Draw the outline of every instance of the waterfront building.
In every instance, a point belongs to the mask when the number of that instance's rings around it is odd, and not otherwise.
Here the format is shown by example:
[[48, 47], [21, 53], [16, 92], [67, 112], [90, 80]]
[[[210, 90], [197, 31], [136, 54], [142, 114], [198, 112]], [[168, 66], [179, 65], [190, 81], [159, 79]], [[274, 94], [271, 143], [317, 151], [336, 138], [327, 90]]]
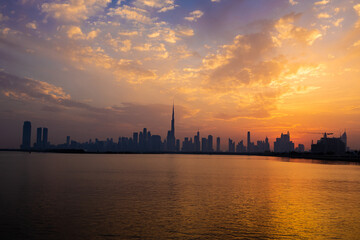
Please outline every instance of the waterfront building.
[[280, 138], [276, 138], [276, 140], [274, 143], [274, 152], [279, 153], [283, 153], [290, 152], [294, 151], [294, 144], [291, 140], [290, 142], [290, 135], [288, 131], [287, 134], [284, 134], [282, 133]]
[[26, 150], [30, 150], [31, 148], [31, 122], [29, 121], [25, 121], [23, 125], [23, 132], [22, 139], [22, 143], [20, 147], [21, 149]]
[[325, 132], [324, 135], [320, 140], [318, 140], [316, 144], [312, 144], [311, 147], [311, 151], [312, 153], [331, 154], [341, 155], [345, 154], [346, 150], [346, 144], [343, 142], [342, 137], [338, 138], [329, 138]]

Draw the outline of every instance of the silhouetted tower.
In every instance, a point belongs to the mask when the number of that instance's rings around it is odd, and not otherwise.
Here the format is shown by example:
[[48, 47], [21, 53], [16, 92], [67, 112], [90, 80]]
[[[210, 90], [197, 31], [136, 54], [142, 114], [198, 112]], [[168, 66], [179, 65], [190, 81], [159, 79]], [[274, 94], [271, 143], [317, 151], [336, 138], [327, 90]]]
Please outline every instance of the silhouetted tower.
[[171, 129], [172, 130], [168, 131], [167, 140], [167, 150], [170, 151], [176, 151], [176, 149], [175, 128], [174, 111], [174, 103], [173, 105], [172, 112]]
[[42, 138], [43, 142], [43, 146], [46, 147], [47, 147], [48, 143], [48, 128], [43, 128], [43, 140]]
[[217, 137], [217, 141], [216, 150], [218, 152], [220, 152], [220, 137]]
[[40, 127], [41, 128], [37, 128], [37, 132], [36, 145], [38, 147], [40, 147], [42, 143], [42, 128]]
[[23, 130], [22, 143], [20, 147], [25, 150], [29, 150], [31, 146], [31, 122], [29, 121], [25, 121], [23, 125]]
[[70, 144], [70, 136], [67, 136], [66, 141], [66, 145], [69, 146]]
[[175, 125], [174, 114], [174, 102], [173, 104], [172, 114], [171, 127], [171, 132], [172, 136], [176, 137], [175, 136], [175, 127], [174, 123]]
[[252, 150], [250, 146], [251, 144], [250, 131], [248, 131], [247, 136], [247, 152], [251, 152], [251, 150]]
[[200, 152], [200, 134], [198, 129], [197, 134], [198, 135], [194, 136], [195, 153], [196, 152]]
[[137, 151], [138, 149], [138, 134], [139, 133], [135, 132], [133, 134], [133, 150]]
[[228, 150], [230, 153], [235, 152], [235, 142], [229, 138], [228, 143]]
[[207, 143], [207, 139], [206, 138], [202, 138], [201, 143], [201, 151], [204, 152], [208, 152]]
[[213, 136], [212, 135], [208, 135], [207, 146], [208, 150], [206, 151], [210, 152], [213, 152]]
[[340, 139], [345, 143], [345, 147], [347, 151], [347, 136], [346, 131], [341, 135]]

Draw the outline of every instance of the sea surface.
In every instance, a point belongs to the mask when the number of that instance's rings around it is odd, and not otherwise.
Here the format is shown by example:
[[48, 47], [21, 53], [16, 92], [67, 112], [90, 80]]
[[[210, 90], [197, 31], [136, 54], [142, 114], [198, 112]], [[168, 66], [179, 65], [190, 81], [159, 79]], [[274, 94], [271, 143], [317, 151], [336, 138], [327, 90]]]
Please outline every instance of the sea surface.
[[269, 157], [248, 156], [184, 155], [169, 155], [73, 154], [0, 152], [0, 239], [360, 239], [360, 165], [329, 163], [317, 161]]

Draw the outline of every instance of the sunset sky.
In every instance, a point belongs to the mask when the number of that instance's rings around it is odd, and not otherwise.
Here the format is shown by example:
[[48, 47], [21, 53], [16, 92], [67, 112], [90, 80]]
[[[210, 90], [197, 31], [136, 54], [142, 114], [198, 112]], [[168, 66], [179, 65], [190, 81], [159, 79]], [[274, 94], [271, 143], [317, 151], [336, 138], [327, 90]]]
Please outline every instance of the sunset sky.
[[199, 128], [201, 136], [221, 136], [224, 151], [229, 137], [236, 141], [245, 140], [247, 131], [252, 131], [252, 141], [263, 140], [267, 135], [273, 147], [274, 139], [284, 132], [289, 131], [295, 144], [303, 143], [308, 150], [311, 140], [319, 140], [322, 132], [332, 132], [337, 136], [346, 129], [350, 147], [360, 150], [360, 2], [347, 0], [323, 0], [319, 1], [301, 0], [76, 0], [0, 0], [0, 148], [18, 148], [21, 142], [23, 120], [32, 121], [32, 139], [35, 139], [36, 127], [48, 127], [50, 143], [63, 143], [69, 134], [73, 140], [85, 141], [89, 139], [128, 136], [146, 126], [153, 134], [159, 134], [164, 138], [170, 126], [172, 103], [175, 102], [176, 137], [182, 140], [185, 136], [193, 137]]

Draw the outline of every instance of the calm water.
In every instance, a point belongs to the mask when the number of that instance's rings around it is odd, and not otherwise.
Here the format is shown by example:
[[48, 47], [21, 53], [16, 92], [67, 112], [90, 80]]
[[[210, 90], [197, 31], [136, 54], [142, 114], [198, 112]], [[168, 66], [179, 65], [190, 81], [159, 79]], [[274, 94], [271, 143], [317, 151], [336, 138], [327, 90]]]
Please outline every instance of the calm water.
[[276, 158], [239, 156], [175, 155], [85, 155], [29, 153], [11, 153], [1, 152], [0, 157], [0, 239], [360, 239], [360, 166], [352, 165], [317, 164], [306, 162], [286, 162]]

